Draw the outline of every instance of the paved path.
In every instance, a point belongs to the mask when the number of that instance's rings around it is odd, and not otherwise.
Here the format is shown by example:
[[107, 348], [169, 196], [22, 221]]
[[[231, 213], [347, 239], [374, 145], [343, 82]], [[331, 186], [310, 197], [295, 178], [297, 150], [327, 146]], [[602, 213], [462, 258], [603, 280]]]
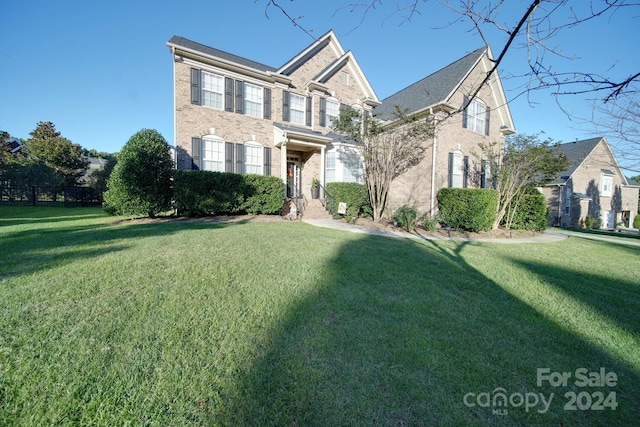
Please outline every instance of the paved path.
[[408, 233], [404, 231], [387, 231], [372, 229], [366, 227], [350, 224], [344, 222], [331, 219], [303, 219], [303, 221], [315, 226], [342, 230], [357, 233], [389, 237], [452, 241], [471, 241], [512, 244], [513, 243], [548, 243], [566, 240], [570, 236], [556, 232], [549, 232], [539, 233], [531, 237], [505, 238], [459, 238], [455, 237], [447, 238], [433, 236], [421, 234]]

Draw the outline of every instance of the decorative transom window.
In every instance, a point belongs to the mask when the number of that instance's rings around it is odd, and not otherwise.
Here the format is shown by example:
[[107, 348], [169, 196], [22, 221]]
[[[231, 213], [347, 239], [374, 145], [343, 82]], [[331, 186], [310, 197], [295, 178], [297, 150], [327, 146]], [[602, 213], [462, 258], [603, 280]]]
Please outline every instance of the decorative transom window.
[[224, 172], [225, 151], [224, 150], [224, 141], [214, 137], [202, 137], [202, 170]]
[[326, 104], [326, 108], [327, 126], [332, 126], [333, 121], [339, 116], [339, 102], [336, 100], [331, 99], [327, 99]]
[[463, 171], [464, 173], [463, 157], [462, 152], [457, 151], [452, 154], [452, 168], [450, 172], [451, 174], [451, 188], [463, 188]]
[[263, 105], [263, 88], [259, 86], [248, 83], [245, 82], [244, 87], [245, 92], [244, 95], [244, 108], [245, 114], [256, 117], [263, 117], [263, 110], [262, 112]]
[[485, 132], [486, 108], [484, 104], [474, 99], [469, 104], [467, 108], [467, 128], [475, 132], [484, 134]]
[[300, 124], [305, 124], [305, 97], [295, 94], [291, 93], [289, 98], [290, 106], [290, 122]]
[[204, 105], [218, 109], [223, 109], [224, 81], [222, 76], [202, 71], [202, 103]]
[[245, 160], [244, 169], [245, 173], [250, 174], [263, 174], [263, 147], [259, 144], [250, 142], [244, 143], [244, 154]]
[[602, 180], [602, 196], [610, 197], [612, 194], [613, 180], [613, 176], [603, 175]]

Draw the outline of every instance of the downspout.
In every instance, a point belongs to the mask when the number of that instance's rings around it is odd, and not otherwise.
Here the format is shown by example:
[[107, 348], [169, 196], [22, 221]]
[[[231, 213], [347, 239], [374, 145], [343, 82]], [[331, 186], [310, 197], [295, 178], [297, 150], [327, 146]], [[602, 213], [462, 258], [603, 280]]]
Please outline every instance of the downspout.
[[175, 48], [176, 47], [172, 46], [173, 64], [173, 99], [173, 141], [174, 151], [173, 156], [174, 168], [178, 170], [178, 155], [177, 138], [176, 115], [176, 67], [175, 65], [176, 61]]
[[434, 127], [432, 153], [432, 169], [431, 178], [430, 201], [430, 217], [433, 219], [435, 216], [434, 208], [435, 210], [435, 184], [436, 174], [435, 170], [436, 166], [436, 153], [437, 139], [435, 130], [437, 125], [437, 120], [435, 116], [433, 116], [433, 108], [431, 107], [429, 108], [430, 114], [433, 118], [434, 123]]

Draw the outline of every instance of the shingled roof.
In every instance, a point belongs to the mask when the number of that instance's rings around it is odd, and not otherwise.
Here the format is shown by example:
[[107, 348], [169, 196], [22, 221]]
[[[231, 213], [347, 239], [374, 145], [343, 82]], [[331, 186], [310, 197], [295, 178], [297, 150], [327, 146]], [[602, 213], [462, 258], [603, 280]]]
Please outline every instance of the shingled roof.
[[214, 57], [250, 68], [260, 71], [267, 72], [275, 72], [276, 68], [251, 60], [214, 48], [195, 42], [179, 36], [174, 35], [168, 42], [167, 44], [177, 46], [197, 52], [205, 55]]
[[449, 97], [480, 58], [487, 51], [486, 46], [473, 51], [460, 59], [386, 98], [382, 102], [374, 111], [375, 116], [383, 120], [388, 120], [393, 119], [396, 105], [411, 112], [419, 111], [442, 102], [446, 102]]
[[602, 139], [602, 137], [595, 137], [597, 138], [592, 138], [558, 145], [559, 150], [566, 155], [570, 163], [570, 165], [564, 170], [559, 173], [557, 178], [549, 184], [564, 184], [588, 156]]

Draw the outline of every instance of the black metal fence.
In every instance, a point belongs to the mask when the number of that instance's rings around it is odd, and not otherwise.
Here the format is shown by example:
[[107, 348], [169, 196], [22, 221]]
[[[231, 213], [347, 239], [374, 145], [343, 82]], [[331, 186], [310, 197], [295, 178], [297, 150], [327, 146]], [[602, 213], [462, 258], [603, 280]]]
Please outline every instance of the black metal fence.
[[58, 187], [44, 186], [13, 186], [0, 183], [0, 204], [11, 205], [54, 206], [74, 207], [101, 206], [102, 202], [102, 195], [94, 189], [89, 187], [71, 186]]

